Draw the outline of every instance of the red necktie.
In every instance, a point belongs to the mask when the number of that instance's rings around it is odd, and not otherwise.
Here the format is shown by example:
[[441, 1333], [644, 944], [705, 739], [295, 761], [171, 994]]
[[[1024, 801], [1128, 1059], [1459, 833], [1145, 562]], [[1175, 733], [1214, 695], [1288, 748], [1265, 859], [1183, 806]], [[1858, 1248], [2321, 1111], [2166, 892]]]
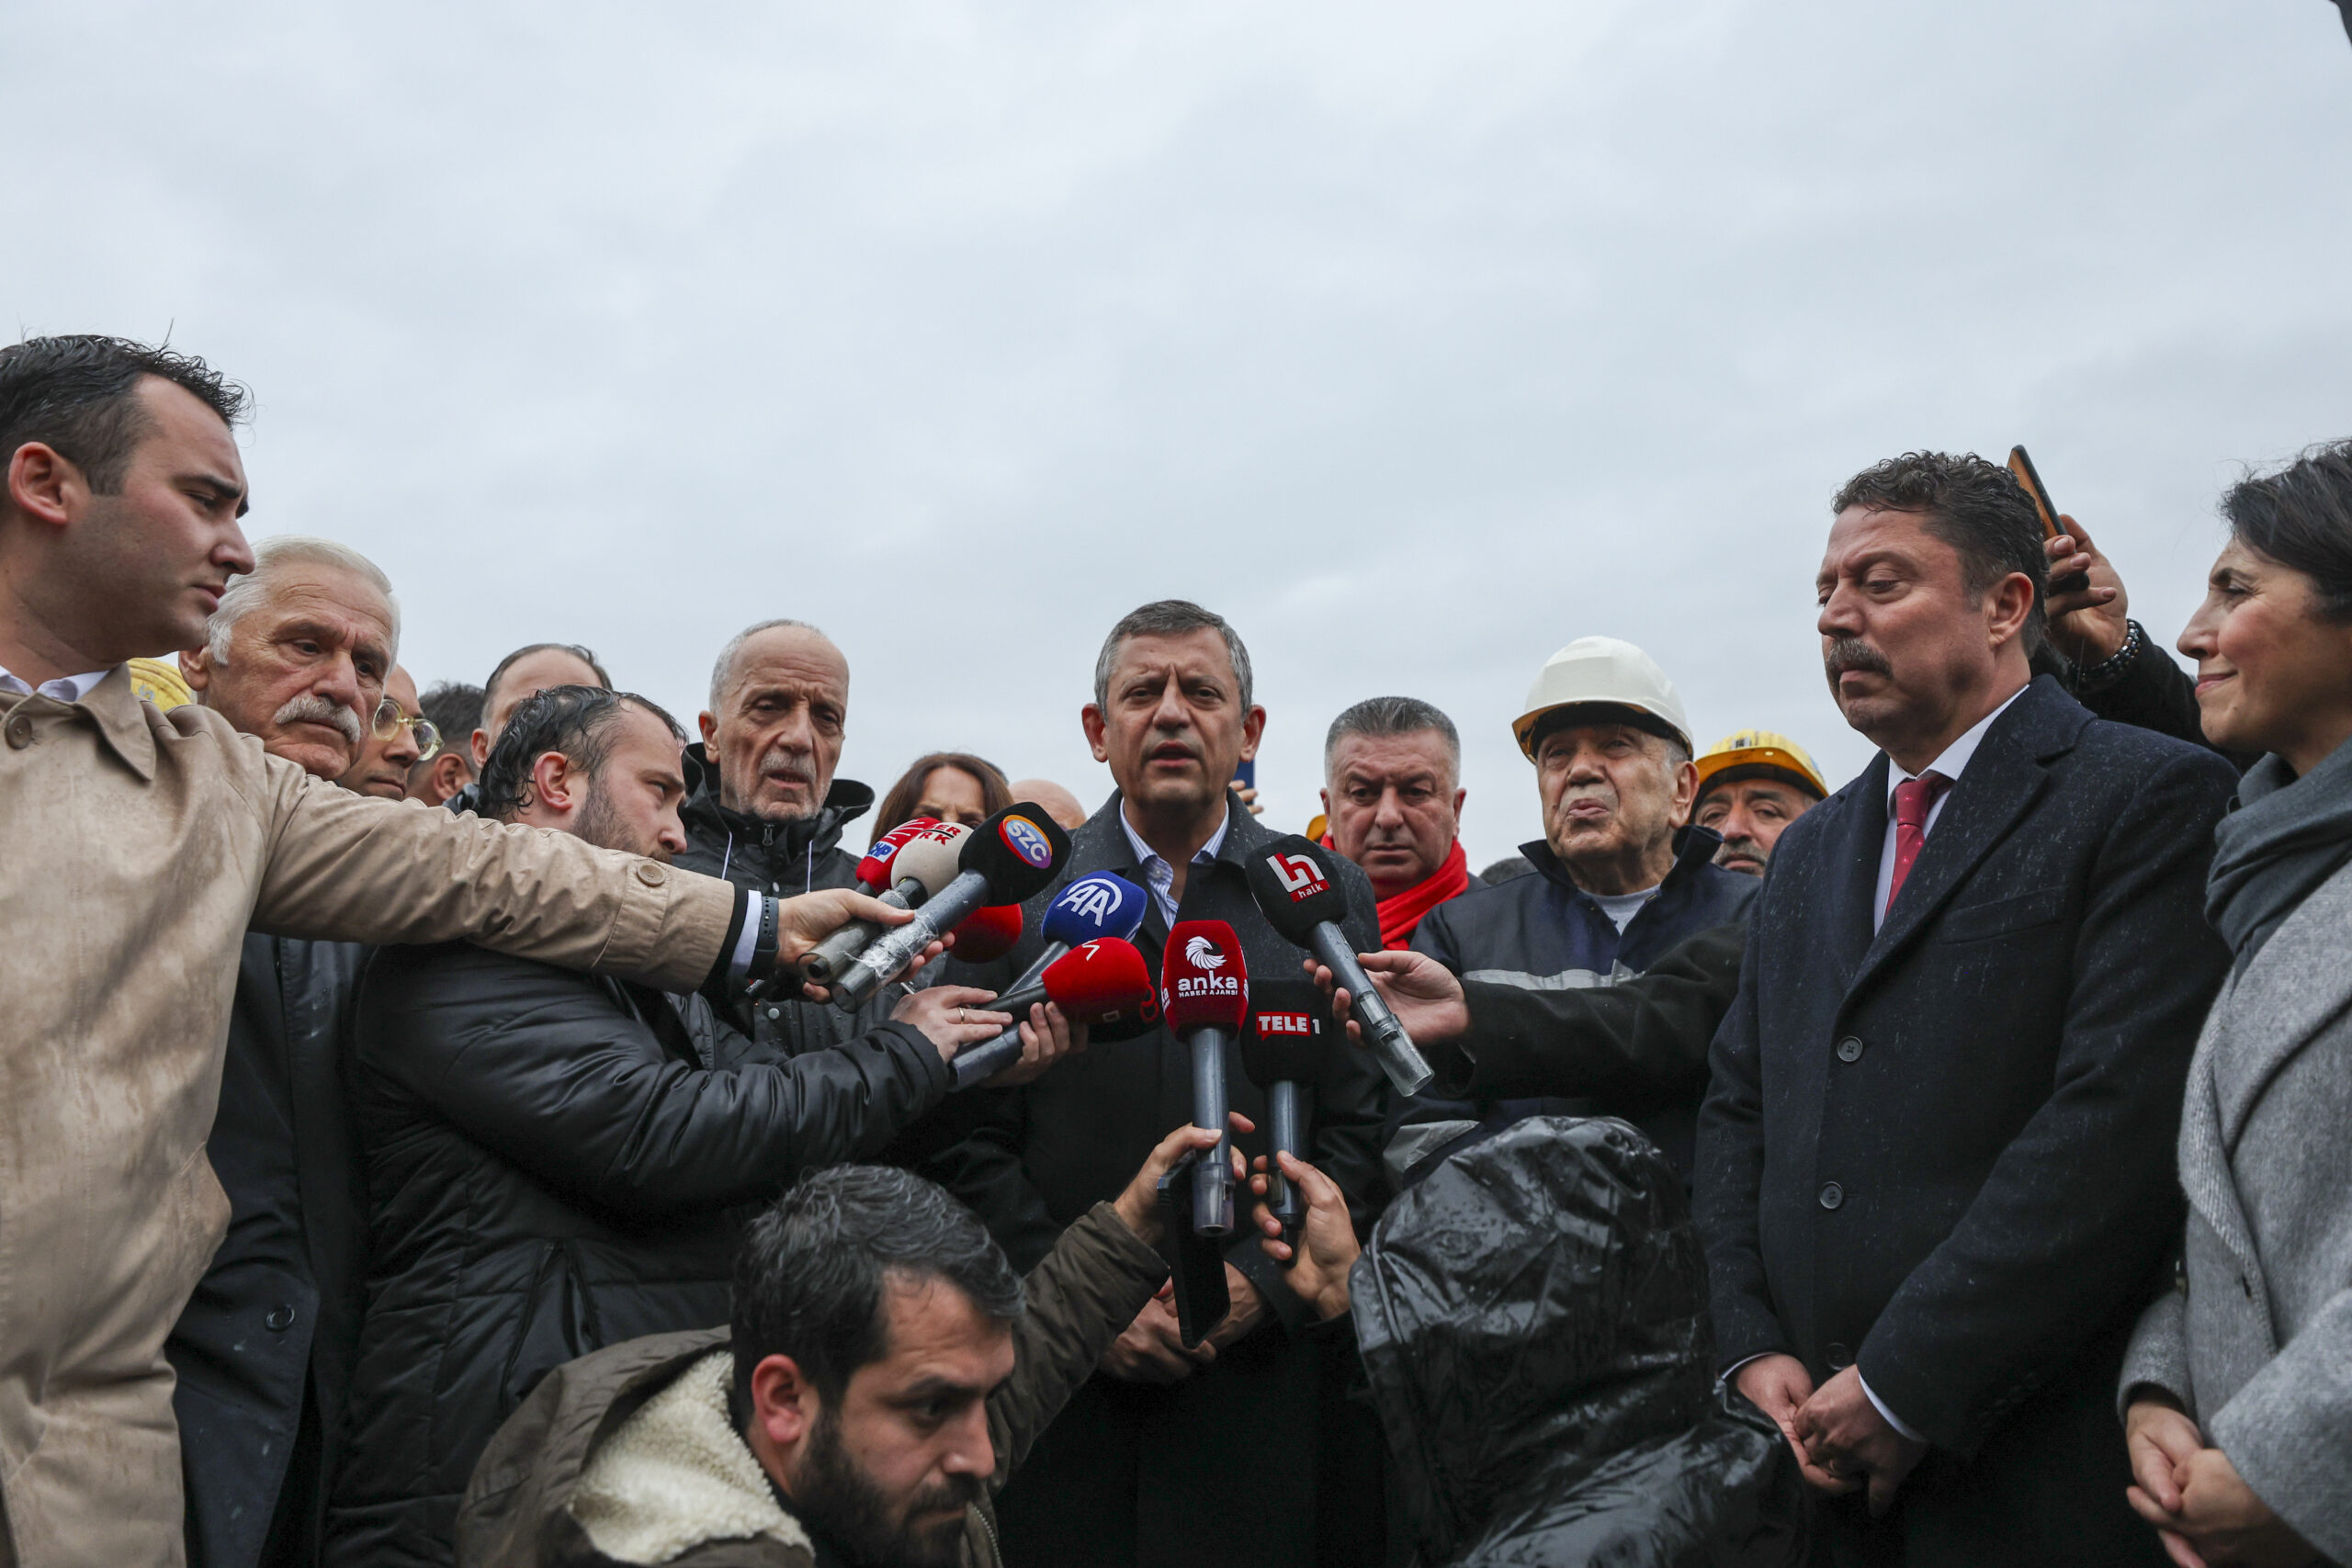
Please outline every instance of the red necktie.
[[1935, 802], [1951, 781], [1933, 771], [1898, 784], [1894, 793], [1894, 815], [1896, 826], [1895, 850], [1886, 907], [1890, 910], [1911, 868], [1924, 846], [1927, 837], [1926, 825]]

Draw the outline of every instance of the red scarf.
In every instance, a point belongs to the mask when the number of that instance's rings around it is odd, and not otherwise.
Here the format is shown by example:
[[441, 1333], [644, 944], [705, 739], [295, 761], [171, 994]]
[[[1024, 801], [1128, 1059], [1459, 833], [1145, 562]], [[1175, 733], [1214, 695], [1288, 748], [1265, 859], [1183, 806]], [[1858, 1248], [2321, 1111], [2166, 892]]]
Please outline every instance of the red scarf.
[[[1393, 897], [1379, 900], [1377, 908], [1382, 942], [1386, 950], [1406, 950], [1420, 920], [1438, 905], [1468, 890], [1468, 878], [1465, 852], [1457, 838], [1442, 867], [1422, 882]], [[1322, 840], [1326, 847], [1334, 847], [1328, 832]]]

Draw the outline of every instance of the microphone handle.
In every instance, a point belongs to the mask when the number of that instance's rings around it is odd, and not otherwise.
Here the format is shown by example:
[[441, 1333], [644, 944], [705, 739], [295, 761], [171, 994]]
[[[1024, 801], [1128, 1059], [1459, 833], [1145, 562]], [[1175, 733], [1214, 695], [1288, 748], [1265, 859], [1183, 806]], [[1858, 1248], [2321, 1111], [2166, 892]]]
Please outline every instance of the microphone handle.
[[1013, 986], [987, 1006], [991, 1010], [1013, 1011], [1017, 1021], [993, 1039], [965, 1048], [950, 1063], [955, 1080], [950, 1093], [972, 1088], [1012, 1065], [1021, 1055], [1020, 1018], [1035, 1002], [1049, 999], [1038, 980], [1049, 964], [1068, 953], [1069, 944], [1053, 942]]
[[1198, 1235], [1221, 1236], [1231, 1233], [1234, 1224], [1227, 1091], [1225, 1066], [1226, 1030], [1204, 1025], [1189, 1032], [1196, 1126], [1216, 1129], [1220, 1134], [1218, 1145], [1200, 1156], [1193, 1165], [1193, 1232]]
[[[855, 919], [834, 931], [803, 956], [797, 969], [805, 981], [826, 985], [879, 935], [883, 928], [874, 922]], [[920, 902], [924, 885], [917, 878], [906, 878], [876, 897], [879, 902], [897, 908], [912, 908]]]
[[[1273, 1082], [1267, 1089], [1271, 1149], [1304, 1160], [1306, 1156], [1304, 1116], [1302, 1110], [1302, 1087], [1296, 1080], [1283, 1079]], [[1302, 1192], [1282, 1174], [1279, 1159], [1269, 1159], [1270, 1210], [1287, 1230], [1295, 1231], [1305, 1221], [1305, 1204]]]
[[856, 956], [831, 987], [832, 999], [846, 1010], [856, 1010], [884, 985], [901, 977], [928, 946], [984, 905], [990, 893], [987, 878], [975, 871], [960, 873], [922, 906], [910, 921], [888, 931]]
[[1370, 980], [1340, 926], [1322, 921], [1311, 929], [1309, 946], [1319, 962], [1331, 970], [1338, 985], [1350, 992], [1351, 1011], [1371, 1051], [1400, 1095], [1415, 1096], [1429, 1083], [1434, 1073]]

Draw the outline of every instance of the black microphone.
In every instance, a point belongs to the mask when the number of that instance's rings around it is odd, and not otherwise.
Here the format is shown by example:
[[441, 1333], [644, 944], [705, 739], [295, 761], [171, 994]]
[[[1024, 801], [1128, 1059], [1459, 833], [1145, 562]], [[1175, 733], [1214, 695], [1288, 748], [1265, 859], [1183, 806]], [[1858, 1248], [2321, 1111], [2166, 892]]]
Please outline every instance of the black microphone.
[[1340, 926], [1350, 909], [1329, 852], [1302, 837], [1288, 834], [1250, 852], [1246, 871], [1253, 897], [1267, 922], [1284, 939], [1312, 953], [1351, 994], [1351, 1007], [1374, 1055], [1400, 1095], [1417, 1095], [1434, 1075], [1401, 1024], [1372, 985]]
[[[1320, 1070], [1330, 1013], [1329, 1002], [1312, 982], [1302, 979], [1261, 980], [1250, 987], [1250, 1028], [1241, 1048], [1247, 1077], [1267, 1095], [1272, 1149], [1304, 1161], [1307, 1158], [1305, 1097]], [[1289, 1232], [1295, 1233], [1305, 1221], [1304, 1196], [1282, 1173], [1279, 1158], [1269, 1159], [1269, 1208]]]

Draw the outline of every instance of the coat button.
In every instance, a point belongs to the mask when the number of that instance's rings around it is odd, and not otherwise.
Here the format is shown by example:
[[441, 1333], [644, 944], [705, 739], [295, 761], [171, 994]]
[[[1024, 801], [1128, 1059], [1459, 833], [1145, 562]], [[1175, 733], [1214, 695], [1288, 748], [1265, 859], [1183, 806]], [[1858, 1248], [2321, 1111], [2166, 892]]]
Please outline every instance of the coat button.
[[1858, 1037], [1849, 1036], [1838, 1042], [1834, 1052], [1839, 1061], [1849, 1064], [1858, 1061], [1864, 1053], [1864, 1044]]
[[1826, 1210], [1835, 1211], [1841, 1206], [1845, 1197], [1841, 1184], [1832, 1181], [1823, 1186], [1818, 1196], [1819, 1204]]
[[1840, 1371], [1851, 1365], [1853, 1358], [1850, 1348], [1841, 1342], [1832, 1342], [1825, 1347], [1825, 1363], [1833, 1371]]
[[18, 714], [10, 718], [6, 727], [6, 740], [12, 749], [22, 750], [33, 743], [33, 728], [29, 716]]
[[661, 886], [665, 879], [665, 872], [660, 864], [650, 862], [640, 863], [636, 869], [636, 875], [642, 884], [650, 887]]
[[779, 1020], [781, 1015], [781, 1008], [775, 1006], [770, 1006], [764, 1010], [766, 1018], [772, 1021]]
[[292, 1326], [296, 1320], [297, 1313], [294, 1305], [282, 1303], [266, 1314], [265, 1325], [273, 1332], [284, 1332]]

